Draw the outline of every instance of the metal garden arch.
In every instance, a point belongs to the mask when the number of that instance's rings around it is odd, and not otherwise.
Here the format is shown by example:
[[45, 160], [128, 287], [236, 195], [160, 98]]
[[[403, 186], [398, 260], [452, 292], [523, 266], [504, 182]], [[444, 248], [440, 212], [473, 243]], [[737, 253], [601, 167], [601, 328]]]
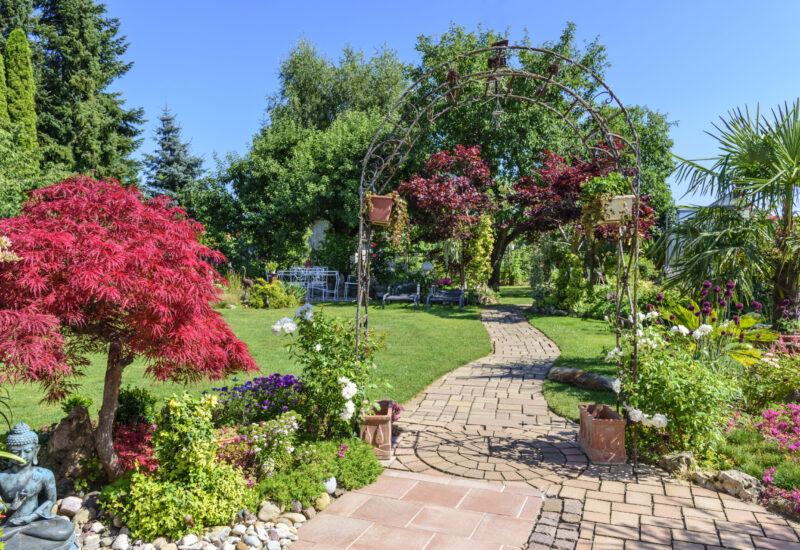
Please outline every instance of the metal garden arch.
[[[493, 116], [501, 117], [504, 103], [511, 100], [538, 105], [564, 121], [579, 138], [588, 155], [595, 160], [600, 155], [610, 155], [614, 169], [630, 175], [630, 191], [635, 197], [632, 218], [633, 228], [638, 227], [641, 170], [639, 139], [628, 112], [608, 85], [587, 67], [568, 57], [550, 50], [527, 46], [509, 45], [505, 39], [487, 48], [476, 49], [452, 58], [440, 64], [411, 84], [388, 113], [377, 131], [363, 160], [360, 187], [359, 243], [356, 253], [358, 284], [356, 317], [357, 343], [367, 336], [371, 254], [365, 253], [371, 241], [371, 226], [365, 218], [365, 202], [368, 193], [383, 193], [427, 126], [453, 109], [475, 102], [493, 103]], [[617, 308], [617, 345], [619, 343], [623, 321], [620, 312], [623, 296], [627, 297], [633, 313], [637, 302], [639, 237], [638, 231], [633, 231], [627, 261], [620, 239], [618, 247]], [[558, 75], [567, 66], [580, 70], [598, 91], [592, 97], [584, 97], [558, 80]], [[544, 57], [548, 68], [545, 75], [508, 65], [508, 53], [519, 55], [525, 52]], [[469, 58], [486, 59], [486, 69], [461, 75], [457, 68], [459, 61]], [[516, 94], [512, 84], [517, 79], [529, 79], [538, 82], [537, 90], [531, 95]], [[561, 110], [547, 102], [548, 90], [554, 89], [566, 99], [569, 107]], [[612, 131], [609, 123], [619, 116], [623, 117], [628, 131], [625, 135]], [[633, 374], [636, 378], [637, 346], [634, 335]], [[636, 335], [637, 315], [633, 314], [631, 321]]]

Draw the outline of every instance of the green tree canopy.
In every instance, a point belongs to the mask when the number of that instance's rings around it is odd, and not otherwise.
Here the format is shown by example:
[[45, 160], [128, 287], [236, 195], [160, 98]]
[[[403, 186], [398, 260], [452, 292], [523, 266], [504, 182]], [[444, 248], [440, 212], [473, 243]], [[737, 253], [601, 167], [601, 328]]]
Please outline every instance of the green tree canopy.
[[10, 121], [8, 110], [7, 99], [6, 72], [5, 69], [5, 64], [2, 56], [0, 56], [0, 126], [7, 126]]
[[32, 152], [38, 147], [37, 136], [37, 119], [35, 103], [36, 88], [34, 83], [30, 50], [27, 37], [22, 29], [17, 28], [10, 33], [7, 40], [4, 54], [6, 65], [7, 99], [8, 114], [12, 123], [21, 124], [25, 130], [23, 146], [27, 151]]

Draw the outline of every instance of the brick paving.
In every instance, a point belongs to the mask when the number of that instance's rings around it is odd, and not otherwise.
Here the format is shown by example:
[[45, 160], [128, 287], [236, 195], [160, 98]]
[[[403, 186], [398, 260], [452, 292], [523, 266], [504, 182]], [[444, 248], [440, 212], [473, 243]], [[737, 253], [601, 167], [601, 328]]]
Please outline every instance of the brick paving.
[[[554, 344], [526, 321], [522, 306], [500, 306], [483, 310], [482, 319], [491, 337], [494, 352], [437, 380], [409, 404], [400, 421], [402, 431], [396, 442], [395, 459], [376, 484], [346, 495], [300, 531], [301, 541], [292, 548], [309, 549], [399, 548], [412, 550], [504, 548], [587, 550], [692, 550], [743, 549], [800, 550], [800, 526], [753, 504], [673, 478], [657, 467], [591, 464], [577, 445], [577, 425], [550, 413], [542, 393], [542, 381], [559, 351]], [[381, 519], [365, 510], [375, 506], [393, 520]], [[527, 525], [527, 542], [519, 542], [519, 529]], [[519, 508], [519, 494], [526, 495], [525, 510]], [[353, 506], [366, 506], [360, 513]]]

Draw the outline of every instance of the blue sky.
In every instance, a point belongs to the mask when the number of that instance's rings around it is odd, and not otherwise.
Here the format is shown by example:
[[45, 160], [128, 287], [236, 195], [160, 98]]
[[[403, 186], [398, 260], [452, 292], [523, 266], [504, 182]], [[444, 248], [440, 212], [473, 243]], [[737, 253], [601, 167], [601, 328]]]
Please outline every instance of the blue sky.
[[[800, 4], [797, 0], [591, 1], [549, 0], [372, 1], [307, 1], [113, 0], [106, 2], [109, 14], [121, 19], [121, 30], [131, 44], [125, 58], [135, 64], [129, 73], [112, 86], [123, 93], [128, 105], [144, 107], [147, 121], [141, 153], [153, 150], [152, 134], [165, 102], [176, 115], [195, 153], [204, 156], [207, 168], [213, 164], [213, 153], [244, 152], [263, 120], [267, 97], [276, 91], [278, 65], [300, 38], [308, 38], [328, 57], [336, 58], [346, 44], [370, 54], [384, 42], [406, 63], [418, 60], [413, 46], [419, 34], [437, 35], [445, 31], [451, 22], [469, 27], [508, 28], [512, 40], [528, 32], [534, 43], [557, 38], [568, 20], [576, 23], [580, 41], [598, 37], [607, 47], [611, 65], [606, 80], [625, 104], [643, 104], [665, 113], [680, 124], [671, 131], [676, 155], [700, 159], [715, 154], [715, 142], [703, 132], [729, 108], [759, 102], [766, 108], [800, 96], [800, 72], [798, 68]], [[673, 194], [679, 203], [707, 204], [708, 197], [681, 197], [686, 189], [673, 185]]]

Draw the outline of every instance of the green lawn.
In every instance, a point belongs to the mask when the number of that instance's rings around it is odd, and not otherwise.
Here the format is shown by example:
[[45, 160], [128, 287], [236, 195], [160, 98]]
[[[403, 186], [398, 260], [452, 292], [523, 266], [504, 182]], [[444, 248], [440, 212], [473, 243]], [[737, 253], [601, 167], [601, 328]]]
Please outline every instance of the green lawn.
[[[393, 385], [390, 397], [401, 403], [409, 400], [437, 378], [459, 366], [490, 353], [491, 348], [488, 336], [480, 321], [480, 310], [476, 307], [465, 307], [463, 312], [452, 306], [437, 306], [426, 312], [422, 309], [415, 312], [412, 306], [396, 303], [383, 310], [374, 306], [370, 308], [370, 328], [377, 333], [386, 333], [386, 349], [379, 351], [376, 357], [379, 378]], [[274, 337], [269, 328], [280, 317], [293, 315], [293, 310], [267, 310], [235, 309], [222, 312], [237, 336], [248, 345], [248, 349], [264, 375], [276, 372], [300, 374], [300, 369], [290, 359], [284, 346], [290, 337]], [[41, 392], [37, 385], [19, 385], [11, 389], [11, 406], [15, 422], [24, 421], [34, 426], [55, 422], [62, 416], [59, 405], [40, 404]], [[138, 360], [124, 371], [123, 384], [144, 387], [160, 398], [185, 389], [197, 393], [216, 387], [230, 384], [231, 380], [205, 383], [186, 388], [177, 384], [155, 383], [144, 376], [145, 365]], [[91, 365], [80, 380], [80, 393], [93, 398], [92, 412], [96, 413], [101, 401], [105, 359], [101, 356], [93, 356]], [[327, 312], [348, 317], [355, 315], [354, 304], [331, 304], [324, 307]]]
[[[585, 371], [612, 377], [616, 374], [614, 365], [606, 363], [604, 349], [612, 349], [615, 344], [615, 337], [605, 322], [571, 317], [553, 317], [530, 314], [528, 318], [532, 325], [537, 328], [554, 341], [561, 351], [561, 355], [555, 361], [555, 366], [579, 368]], [[616, 395], [612, 392], [597, 391], [580, 388], [564, 383], [545, 380], [543, 386], [543, 393], [550, 409], [559, 415], [577, 422], [579, 418], [577, 404], [596, 403], [616, 404]]]
[[500, 303], [505, 304], [532, 305], [531, 287], [528, 284], [523, 286], [501, 286], [499, 295]]

